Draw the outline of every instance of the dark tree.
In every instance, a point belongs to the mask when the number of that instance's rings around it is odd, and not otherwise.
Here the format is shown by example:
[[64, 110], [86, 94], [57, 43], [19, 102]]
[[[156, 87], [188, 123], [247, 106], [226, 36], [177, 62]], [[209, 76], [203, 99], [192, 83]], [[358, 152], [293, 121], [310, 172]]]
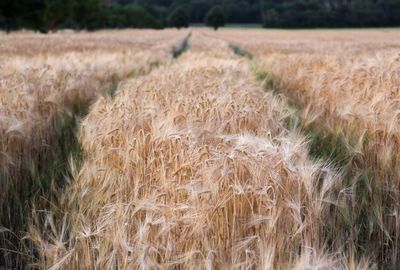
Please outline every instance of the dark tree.
[[87, 0], [83, 1], [75, 0], [74, 11], [74, 20], [77, 24], [79, 28], [87, 29], [92, 30], [101, 27], [101, 22], [103, 19], [104, 10], [105, 8], [102, 0]]
[[0, 13], [3, 17], [5, 29], [8, 32], [12, 30], [16, 30], [22, 28], [26, 28], [38, 30], [45, 32], [44, 21], [44, 16], [43, 16], [46, 6], [44, 0], [2, 0], [0, 3]]
[[118, 5], [109, 5], [104, 13], [102, 21], [102, 27], [111, 28], [144, 28], [148, 27], [157, 28], [161, 28], [160, 23], [145, 10], [138, 6], [130, 4], [124, 6]]
[[264, 26], [267, 27], [275, 27], [279, 26], [279, 15], [275, 9], [267, 9], [263, 17], [264, 22]]
[[172, 12], [168, 18], [168, 22], [169, 26], [178, 28], [179, 29], [183, 27], [188, 27], [189, 25], [189, 18], [186, 12], [182, 7], [178, 7]]
[[[264, 23], [264, 27], [287, 28], [378, 27], [400, 26], [400, 0], [259, 0], [120, 0], [0, 0], [0, 28], [9, 31], [25, 28], [45, 32], [66, 28], [96, 30], [94, 29], [131, 27], [144, 28], [158, 28], [168, 25], [178, 27], [186, 27], [191, 23], [203, 23], [207, 15], [206, 24], [218, 29], [225, 22], [241, 24], [246, 23]], [[220, 4], [220, 8], [213, 7]]]
[[205, 21], [206, 25], [214, 28], [214, 30], [216, 30], [220, 27], [224, 26], [225, 22], [225, 19], [223, 11], [221, 7], [219, 6], [215, 6], [206, 14]]
[[20, 9], [19, 11], [20, 5], [20, 1], [6, 0], [2, 1], [0, 1], [0, 12], [3, 22], [3, 26], [6, 31], [9, 32], [9, 31], [17, 29], [20, 23]]
[[44, 11], [42, 15], [43, 21], [43, 25], [42, 27], [45, 32], [57, 30], [59, 28], [66, 25], [67, 20], [72, 20], [74, 3], [73, 0], [46, 0], [45, 2]]

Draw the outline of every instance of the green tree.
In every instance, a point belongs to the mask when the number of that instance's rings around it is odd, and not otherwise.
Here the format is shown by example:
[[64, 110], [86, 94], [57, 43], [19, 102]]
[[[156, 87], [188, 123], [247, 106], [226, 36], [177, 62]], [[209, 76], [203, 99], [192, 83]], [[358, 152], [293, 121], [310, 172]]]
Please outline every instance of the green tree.
[[5, 19], [2, 13], [0, 11], [0, 29], [4, 29], [5, 27]]
[[214, 30], [216, 30], [220, 27], [224, 26], [225, 22], [225, 19], [223, 11], [221, 7], [219, 6], [215, 6], [206, 14], [205, 21], [206, 25], [214, 28]]
[[53, 31], [64, 25], [69, 20], [73, 17], [73, 13], [74, 1], [72, 0], [45, 0], [45, 10], [42, 16], [44, 16], [43, 22], [45, 23], [43, 27], [45, 31]]
[[[263, 21], [265, 27], [300, 28], [331, 27], [367, 27], [400, 26], [400, 0], [257, 0], [127, 0], [0, 0], [0, 29], [5, 29], [7, 32], [23, 28], [38, 30], [44, 32], [51, 31], [66, 27], [71, 28], [92, 30], [101, 28], [136, 27], [159, 27], [168, 24], [179, 28], [188, 26], [190, 22], [201, 23], [209, 15], [209, 25], [217, 29], [225, 22], [236, 23], [259, 23]], [[215, 11], [214, 5], [220, 5], [220, 10]]]
[[102, 27], [113, 28], [162, 28], [158, 20], [157, 20], [141, 7], [131, 4], [123, 6], [113, 4], [106, 8], [105, 16], [103, 19], [103, 23]]
[[178, 28], [179, 29], [183, 27], [188, 27], [189, 25], [189, 18], [185, 10], [181, 7], [177, 7], [170, 15], [168, 18], [168, 22], [169, 26]]
[[4, 20], [5, 30], [8, 32], [12, 30], [16, 30], [22, 27], [43, 31], [43, 13], [45, 9], [45, 4], [43, 0], [2, 0], [0, 3], [0, 13], [2, 13]]
[[265, 13], [263, 17], [263, 23], [264, 27], [275, 27], [279, 26], [279, 16], [278, 12], [274, 9], [268, 9]]
[[45, 22], [45, 18], [44, 14], [46, 9], [45, 1], [41, 0], [19, 0], [20, 5], [18, 9], [19, 14], [17, 23], [19, 23], [18, 28], [22, 27], [30, 29], [38, 30], [42, 32], [46, 32]]
[[79, 28], [91, 30], [96, 29], [100, 27], [103, 19], [104, 9], [105, 9], [104, 4], [102, 0], [75, 0], [74, 9], [74, 20]]
[[18, 0], [15, 1], [11, 0], [3, 0], [5, 1], [0, 1], [0, 12], [3, 18], [4, 29], [8, 32], [17, 28], [19, 17], [19, 12], [18, 7], [19, 9], [20, 1]]

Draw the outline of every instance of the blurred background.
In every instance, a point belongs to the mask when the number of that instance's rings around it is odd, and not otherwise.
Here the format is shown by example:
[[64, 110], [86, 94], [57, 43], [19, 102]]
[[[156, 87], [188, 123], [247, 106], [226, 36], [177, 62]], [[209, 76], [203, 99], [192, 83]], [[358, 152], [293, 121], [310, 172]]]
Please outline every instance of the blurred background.
[[94, 0], [0, 0], [0, 28], [6, 31], [22, 29], [30, 29], [44, 32], [55, 31], [59, 29], [82, 29], [91, 30], [107, 28], [154, 28], [198, 26], [202, 26], [206, 23], [212, 26], [211, 22], [207, 20], [207, 15], [214, 14], [213, 19], [220, 20], [219, 25], [228, 24], [226, 25], [277, 28], [326, 28], [349, 27], [391, 27], [400, 25], [400, 0], [250, 0]]

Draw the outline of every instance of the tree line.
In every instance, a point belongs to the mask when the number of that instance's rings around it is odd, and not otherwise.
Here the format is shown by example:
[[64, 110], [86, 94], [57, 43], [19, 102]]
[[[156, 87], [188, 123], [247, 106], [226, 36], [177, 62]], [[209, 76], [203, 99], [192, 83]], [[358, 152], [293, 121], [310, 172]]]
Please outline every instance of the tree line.
[[335, 27], [387, 27], [400, 25], [400, 0], [297, 0], [284, 0], [280, 1], [270, 0], [264, 0], [262, 9], [264, 10], [263, 19], [263, 23], [265, 27], [295, 28]]
[[[171, 18], [179, 9], [181, 18], [185, 19], [185, 24], [210, 22], [209, 13], [218, 6], [218, 13], [222, 13], [223, 22], [240, 24], [253, 23], [262, 24], [266, 27], [285, 28], [347, 27], [367, 27], [400, 26], [400, 0], [261, 0], [0, 0], [0, 29], [13, 30], [23, 28], [38, 30], [44, 32], [65, 28], [93, 30], [103, 28], [162, 28], [171, 25]], [[216, 21], [222, 20], [220, 15]]]
[[142, 7], [134, 4], [122, 5], [110, 1], [94, 0], [0, 0], [0, 28], [10, 31], [23, 28], [37, 30], [42, 32], [46, 32], [64, 28], [92, 30], [106, 28], [126, 28], [130, 27], [137, 28], [163, 28], [162, 23]]

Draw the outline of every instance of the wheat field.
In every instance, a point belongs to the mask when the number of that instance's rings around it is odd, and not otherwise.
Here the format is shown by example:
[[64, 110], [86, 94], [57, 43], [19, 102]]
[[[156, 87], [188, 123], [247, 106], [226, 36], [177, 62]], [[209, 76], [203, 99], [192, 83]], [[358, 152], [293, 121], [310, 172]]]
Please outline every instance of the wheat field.
[[395, 269], [400, 262], [400, 139], [399, 135], [400, 33], [396, 30], [323, 30], [302, 31], [226, 29], [215, 32], [198, 28], [190, 30], [131, 30], [84, 32], [63, 31], [46, 35], [27, 32], [0, 34], [0, 187], [0, 268], [35, 269]]

